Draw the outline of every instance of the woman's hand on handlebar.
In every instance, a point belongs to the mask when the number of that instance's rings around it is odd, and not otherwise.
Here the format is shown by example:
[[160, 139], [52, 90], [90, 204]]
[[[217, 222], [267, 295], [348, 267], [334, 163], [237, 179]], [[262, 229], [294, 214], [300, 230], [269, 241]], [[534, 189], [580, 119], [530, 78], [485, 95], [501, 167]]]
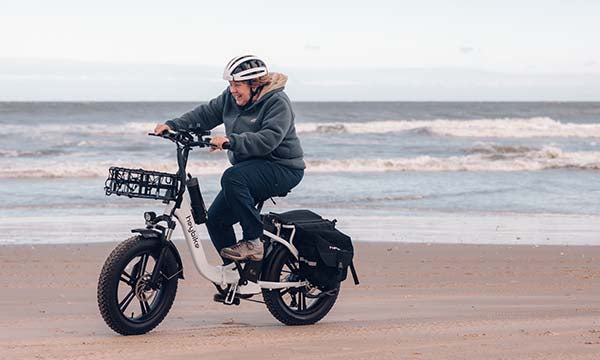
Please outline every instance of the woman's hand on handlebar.
[[[180, 143], [183, 145], [192, 146], [205, 146], [209, 145], [207, 142], [209, 138], [204, 139], [204, 135], [209, 135], [210, 131], [203, 130], [182, 131], [178, 132], [174, 131], [166, 124], [157, 124], [154, 129], [154, 132], [148, 134], [167, 138], [175, 142]], [[230, 141], [227, 137], [221, 136], [216, 136], [210, 140], [210, 151], [229, 149]], [[194, 134], [198, 135], [198, 141], [194, 142]]]
[[168, 125], [164, 124], [158, 124], [155, 126], [154, 133], [156, 135], [161, 135], [166, 131], [170, 131], [171, 129]]
[[222, 150], [228, 148], [228, 146], [230, 141], [227, 137], [221, 136], [215, 136], [211, 139], [210, 143], [215, 147], [211, 147], [210, 150], [212, 152], [218, 150], [216, 149]]

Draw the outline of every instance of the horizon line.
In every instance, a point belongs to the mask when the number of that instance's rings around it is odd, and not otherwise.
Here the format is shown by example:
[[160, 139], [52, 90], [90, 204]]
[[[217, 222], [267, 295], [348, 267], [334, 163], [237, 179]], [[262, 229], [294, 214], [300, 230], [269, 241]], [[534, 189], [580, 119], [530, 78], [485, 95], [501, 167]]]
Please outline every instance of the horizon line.
[[[510, 75], [528, 75], [532, 76], [545, 75], [552, 75], [556, 76], [565, 75], [600, 75], [600, 71], [576, 72], [551, 72], [543, 71], [533, 72], [510, 70], [496, 70], [477, 67], [457, 66], [435, 66], [431, 67], [413, 66], [402, 66], [398, 67], [390, 66], [375, 66], [371, 65], [357, 66], [327, 66], [323, 65], [313, 66], [293, 66], [286, 66], [291, 69], [303, 69], [326, 70], [338, 69], [340, 70], [351, 69], [374, 70], [464, 70], [488, 73]], [[70, 58], [50, 58], [16, 57], [0, 57], [0, 63], [4, 61], [27, 61], [50, 62], [68, 62], [86, 64], [121, 65], [181, 66], [184, 67], [193, 67], [222, 68], [222, 65], [204, 64], [177, 63], [159, 62], [138, 62], [76, 59]], [[276, 67], [281, 67], [281, 64], [276, 64]]]
[[[302, 100], [292, 101], [292, 103], [600, 103], [600, 100]], [[0, 103], [200, 103], [210, 102], [210, 100], [6, 100], [0, 99]]]

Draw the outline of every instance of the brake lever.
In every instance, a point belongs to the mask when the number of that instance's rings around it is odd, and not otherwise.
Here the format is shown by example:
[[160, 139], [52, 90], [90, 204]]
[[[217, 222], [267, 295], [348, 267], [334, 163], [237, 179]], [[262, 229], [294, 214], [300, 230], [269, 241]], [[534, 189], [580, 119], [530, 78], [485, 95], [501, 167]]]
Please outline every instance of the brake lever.
[[[217, 148], [217, 145], [210, 143], [211, 139], [212, 138], [206, 137], [205, 136], [204, 140], [206, 143], [206, 145], [212, 148]], [[226, 142], [222, 144], [222, 149], [225, 150], [229, 149], [230, 147], [230, 142]]]
[[[180, 141], [184, 139], [189, 140], [193, 140], [183, 134], [186, 133], [181, 133], [171, 130], [167, 130], [160, 134], [150, 133], [146, 135], [159, 137], [168, 139], [174, 141]], [[191, 142], [187, 145], [193, 146], [202, 145], [206, 147], [217, 148], [217, 145], [211, 143], [211, 137], [203, 137], [205, 138], [200, 137], [201, 141]], [[229, 149], [231, 143], [227, 142], [222, 145], [222, 149]], [[165, 135], [166, 132], [169, 135]]]
[[209, 130], [192, 130], [193, 133], [200, 137], [206, 136], [211, 134], [211, 131]]

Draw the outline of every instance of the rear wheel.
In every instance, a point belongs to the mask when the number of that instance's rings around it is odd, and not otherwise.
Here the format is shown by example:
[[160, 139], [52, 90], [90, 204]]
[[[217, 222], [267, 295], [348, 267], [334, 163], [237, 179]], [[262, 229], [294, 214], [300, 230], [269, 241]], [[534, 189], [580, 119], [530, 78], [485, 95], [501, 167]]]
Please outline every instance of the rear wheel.
[[[287, 325], [304, 325], [313, 324], [319, 321], [331, 310], [339, 293], [340, 285], [339, 282], [334, 289], [324, 292], [309, 284], [303, 287], [297, 288], [293, 288], [275, 289], [271, 290], [265, 289], [262, 290], [265, 303], [270, 313], [278, 320]], [[299, 267], [298, 262], [288, 250], [280, 246], [273, 255], [269, 268], [263, 271], [262, 281], [275, 282], [294, 282], [304, 280], [299, 273]]]
[[168, 252], [161, 268], [161, 275], [153, 287], [150, 283], [150, 277], [157, 263], [161, 249], [160, 241], [153, 239], [147, 239], [138, 236], [127, 239], [117, 246], [107, 259], [100, 273], [97, 296], [100, 313], [108, 326], [119, 334], [126, 335], [132, 335], [143, 334], [151, 330], [161, 322], [170, 310], [176, 294], [178, 281], [178, 276], [170, 276], [177, 272], [178, 265], [171, 252]]

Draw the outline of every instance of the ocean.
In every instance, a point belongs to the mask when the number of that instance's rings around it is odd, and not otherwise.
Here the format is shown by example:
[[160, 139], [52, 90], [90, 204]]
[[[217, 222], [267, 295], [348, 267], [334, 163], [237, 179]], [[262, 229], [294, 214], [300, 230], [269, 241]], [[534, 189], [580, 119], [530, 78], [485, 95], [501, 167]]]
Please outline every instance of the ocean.
[[[399, 241], [459, 241], [485, 243], [519, 243], [516, 235], [491, 239], [483, 223], [499, 231], [494, 219], [511, 219], [510, 224], [523, 223], [524, 232], [532, 222], [539, 225], [540, 231], [558, 224], [567, 224], [556, 231], [562, 234], [554, 242], [600, 244], [600, 192], [600, 103], [548, 102], [536, 103], [514, 102], [295, 102], [296, 127], [304, 149], [307, 168], [304, 181], [286, 197], [277, 200], [267, 210], [280, 211], [296, 208], [309, 208], [344, 222], [364, 239]], [[110, 165], [171, 172], [176, 170], [175, 149], [171, 142], [145, 135], [157, 124], [178, 116], [198, 105], [194, 103], [158, 102], [0, 102], [0, 243], [78, 242], [115, 240], [124, 229], [143, 225], [141, 214], [148, 210], [160, 211], [161, 203], [157, 201], [104, 196], [103, 186]], [[218, 191], [220, 174], [229, 166], [225, 153], [193, 150], [188, 171], [199, 178], [208, 204]], [[480, 230], [477, 237], [464, 236], [464, 221]], [[522, 242], [537, 243], [543, 238], [550, 239], [557, 232], [545, 232], [541, 235]], [[573, 238], [567, 232], [571, 225], [576, 229]], [[224, 133], [222, 128], [216, 128], [214, 134]], [[447, 237], [439, 230], [448, 228]]]

